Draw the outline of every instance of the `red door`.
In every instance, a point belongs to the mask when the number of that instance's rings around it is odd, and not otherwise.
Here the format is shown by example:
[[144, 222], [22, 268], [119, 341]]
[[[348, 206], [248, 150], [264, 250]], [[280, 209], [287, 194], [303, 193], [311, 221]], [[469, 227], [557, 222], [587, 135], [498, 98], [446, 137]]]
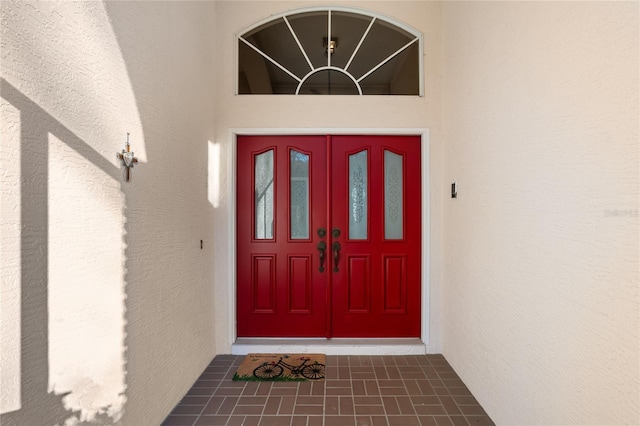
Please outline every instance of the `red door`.
[[421, 210], [420, 138], [415, 136], [243, 136], [238, 138], [237, 257], [238, 337], [420, 337]]
[[339, 244], [338, 267], [332, 274], [332, 337], [420, 337], [420, 267], [421, 257], [420, 137], [358, 136], [334, 136], [332, 140], [332, 204], [331, 215], [332, 229], [340, 230], [340, 235], [331, 242]]
[[315, 230], [326, 225], [327, 218], [326, 137], [322, 136], [244, 136], [238, 138], [237, 213], [237, 256], [238, 336], [287, 337], [324, 336], [326, 328], [326, 297], [327, 273], [319, 270], [317, 245], [320, 240]]

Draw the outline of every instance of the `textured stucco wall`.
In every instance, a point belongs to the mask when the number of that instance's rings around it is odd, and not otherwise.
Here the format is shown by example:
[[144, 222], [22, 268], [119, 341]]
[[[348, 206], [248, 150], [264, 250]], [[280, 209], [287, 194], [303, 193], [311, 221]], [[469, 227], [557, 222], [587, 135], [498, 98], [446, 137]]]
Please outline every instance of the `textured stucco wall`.
[[[213, 124], [213, 41], [214, 4], [210, 2], [1, 2], [2, 23], [1, 66], [2, 129], [1, 162], [2, 261], [1, 324], [2, 345], [1, 424], [60, 424], [84, 421], [138, 425], [160, 423], [215, 353], [211, 286], [213, 246], [212, 207], [207, 199], [207, 150]], [[122, 171], [114, 155], [123, 148], [127, 132], [131, 133], [132, 149], [139, 158], [131, 183], [122, 183]]]
[[444, 308], [443, 353], [498, 424], [639, 425], [639, 343], [638, 112], [638, 2], [465, 2], [443, 4], [443, 55], [444, 59], [443, 120], [447, 182], [459, 182], [458, 200], [447, 200], [444, 206]]
[[[216, 346], [221, 353], [230, 351], [230, 331], [234, 326], [229, 324], [229, 295], [234, 265], [229, 263], [229, 246], [234, 237], [229, 205], [235, 202], [233, 192], [233, 146], [230, 133], [234, 129], [352, 129], [429, 128], [430, 139], [431, 221], [430, 237], [431, 249], [431, 267], [430, 272], [431, 296], [430, 335], [429, 350], [439, 352], [441, 337], [440, 329], [441, 249], [442, 146], [440, 139], [440, 4], [435, 2], [371, 1], [337, 2], [222, 1], [217, 3], [215, 34], [219, 48], [216, 93], [216, 142], [220, 147], [220, 157], [224, 167], [221, 172], [220, 208], [216, 210], [216, 234], [215, 267], [218, 272], [215, 277], [216, 307]], [[350, 7], [372, 11], [395, 19], [419, 30], [424, 34], [425, 97], [387, 96], [287, 96], [235, 95], [235, 37], [248, 27], [273, 15], [306, 7], [324, 5]]]

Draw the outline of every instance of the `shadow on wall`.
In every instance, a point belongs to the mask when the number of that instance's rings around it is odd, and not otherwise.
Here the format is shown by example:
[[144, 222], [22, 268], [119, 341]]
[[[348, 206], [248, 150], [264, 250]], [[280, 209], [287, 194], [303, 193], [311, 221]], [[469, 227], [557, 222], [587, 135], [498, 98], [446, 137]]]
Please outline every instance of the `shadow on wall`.
[[[16, 267], [19, 299], [13, 311], [20, 314], [2, 328], [15, 327], [14, 334], [20, 338], [12, 344], [18, 352], [12, 371], [3, 358], [3, 403], [9, 390], [13, 392], [11, 410], [0, 415], [1, 425], [76, 424], [87, 422], [109, 424], [121, 418], [125, 402], [125, 289], [126, 277], [118, 277], [114, 284], [114, 273], [101, 280], [100, 271], [86, 271], [76, 265], [85, 260], [76, 250], [86, 249], [87, 244], [101, 245], [102, 241], [91, 241], [91, 236], [66, 235], [66, 241], [57, 241], [58, 233], [67, 233], [81, 221], [100, 220], [93, 215], [95, 200], [87, 200], [86, 193], [97, 192], [95, 188], [81, 188], [84, 182], [73, 183], [74, 170], [90, 168], [89, 173], [102, 175], [108, 196], [120, 191], [121, 171], [67, 128], [4, 79], [0, 79], [0, 97], [19, 113], [19, 141], [20, 167], [19, 175], [20, 239], [18, 245], [20, 265]], [[121, 247], [127, 243], [123, 220], [125, 211], [112, 221], [123, 223], [121, 227], [112, 230], [114, 237], [107, 250], [113, 251], [114, 243]], [[65, 154], [74, 164], [68, 171], [58, 154]], [[15, 377], [13, 389], [6, 389], [6, 381], [12, 373]], [[115, 258], [126, 259], [126, 252], [116, 249]], [[68, 241], [78, 241], [79, 248], [68, 248]], [[84, 203], [90, 205], [89, 215], [81, 210]], [[121, 193], [122, 205], [127, 206]], [[90, 235], [91, 225], [86, 230]]]
[[[2, 2], [2, 75], [0, 90], [2, 101], [2, 193], [2, 277], [0, 423], [4, 425], [107, 423], [146, 424], [159, 423], [192, 384], [214, 354], [211, 255], [213, 249], [207, 237], [212, 235], [207, 188], [207, 142], [211, 135], [213, 42], [209, 40], [214, 6], [208, 2], [82, 2], [42, 3]], [[132, 185], [122, 183], [122, 171], [114, 156], [123, 146], [127, 131], [132, 131], [131, 147], [144, 165], [133, 170]]]

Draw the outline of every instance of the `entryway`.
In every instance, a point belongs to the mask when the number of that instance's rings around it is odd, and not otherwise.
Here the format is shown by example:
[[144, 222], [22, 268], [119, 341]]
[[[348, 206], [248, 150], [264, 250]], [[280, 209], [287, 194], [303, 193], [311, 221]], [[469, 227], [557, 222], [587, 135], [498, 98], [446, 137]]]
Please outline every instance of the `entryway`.
[[322, 135], [286, 136], [238, 136], [237, 149], [237, 337], [396, 338], [419, 338], [421, 334], [421, 221], [421, 136]]
[[299, 426], [367, 426], [387, 425], [396, 426], [461, 425], [495, 425], [492, 420], [441, 354], [413, 356], [326, 356], [326, 380], [317, 382], [242, 382], [231, 380], [244, 356], [219, 355], [214, 358], [188, 392], [162, 424], [163, 426], [222, 425]]

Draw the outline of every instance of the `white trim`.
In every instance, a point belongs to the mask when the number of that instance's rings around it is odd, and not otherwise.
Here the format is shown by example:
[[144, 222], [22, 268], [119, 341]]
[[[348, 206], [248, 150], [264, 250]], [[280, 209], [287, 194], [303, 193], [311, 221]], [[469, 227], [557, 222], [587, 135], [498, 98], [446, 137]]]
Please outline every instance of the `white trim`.
[[422, 316], [421, 332], [422, 340], [428, 348], [430, 343], [430, 273], [431, 269], [430, 242], [431, 231], [430, 222], [430, 148], [429, 129], [425, 129], [421, 135], [421, 167], [422, 209], [421, 213], [422, 221], [421, 225], [422, 233], [422, 245], [421, 250], [423, 261], [421, 269], [422, 277], [421, 276], [422, 287], [421, 291], [422, 303]]
[[300, 82], [300, 79], [294, 74], [285, 67], [269, 56], [253, 45], [242, 37], [241, 36], [237, 38], [245, 43], [245, 44], [251, 48], [266, 59], [278, 67], [283, 71], [299, 82]]
[[355, 57], [373, 25], [375, 23], [376, 19], [377, 18], [373, 17], [363, 35], [355, 49], [346, 65], [345, 64], [344, 70], [347, 71], [350, 65]]
[[227, 169], [231, 172], [227, 176], [227, 194], [229, 194], [229, 213], [228, 217], [229, 223], [229, 228], [227, 247], [229, 247], [228, 270], [229, 282], [227, 283], [228, 297], [228, 316], [227, 320], [229, 343], [230, 347], [235, 342], [237, 337], [236, 316], [236, 293], [237, 271], [236, 246], [237, 230], [236, 218], [237, 190], [237, 135], [240, 134], [231, 130], [231, 142], [230, 153], [227, 157]]
[[296, 339], [253, 339], [239, 338], [232, 346], [232, 355], [245, 355], [251, 353], [321, 353], [329, 355], [426, 355], [426, 347], [420, 339]]
[[[278, 348], [283, 351], [306, 351], [310, 348], [329, 354], [369, 354], [373, 355], [412, 354], [430, 353], [430, 272], [431, 268], [430, 245], [430, 145], [428, 128], [229, 128], [229, 138], [231, 145], [231, 153], [228, 157], [227, 169], [232, 175], [227, 177], [227, 190], [230, 195], [228, 209], [230, 227], [231, 231], [228, 238], [229, 256], [228, 263], [230, 279], [228, 283], [228, 342], [232, 349], [232, 353], [237, 354], [247, 350], [254, 352], [274, 352]], [[238, 339], [236, 325], [236, 215], [237, 139], [239, 135], [414, 135], [421, 136], [422, 204], [422, 269], [421, 292], [422, 296], [421, 321], [421, 339], [356, 339]]]
[[320, 67], [313, 70], [304, 76], [298, 85], [295, 94], [298, 95], [302, 87], [308, 78], [309, 78], [314, 74], [322, 71], [331, 70], [336, 71], [348, 76], [352, 80], [354, 84], [357, 88], [360, 96], [362, 93], [361, 87], [359, 83], [352, 74], [345, 70], [337, 67], [329, 66], [323, 66], [325, 67]]
[[295, 40], [299, 48], [311, 69], [312, 71], [314, 68], [314, 66], [310, 60], [306, 52], [290, 24], [288, 19], [284, 15], [283, 19], [285, 22], [291, 34]]
[[328, 23], [327, 36], [327, 67], [331, 67], [331, 62], [332, 54], [330, 50], [330, 45], [332, 38], [331, 32], [332, 26], [332, 11], [333, 10], [329, 9], [327, 19]]
[[387, 63], [414, 43], [419, 40], [417, 37], [402, 47], [375, 66], [357, 80], [359, 84], [359, 82], [365, 79], [371, 74]]
[[350, 7], [338, 7], [334, 6], [330, 7], [322, 6], [317, 6], [315, 7], [308, 7], [295, 9], [280, 13], [271, 15], [243, 29], [237, 36], [247, 33], [265, 24], [287, 16], [303, 13], [316, 12], [325, 12], [334, 11], [365, 15], [381, 20], [396, 26], [410, 33], [416, 37], [421, 37], [422, 35], [420, 31], [402, 22], [388, 16], [372, 11], [366, 9]]

